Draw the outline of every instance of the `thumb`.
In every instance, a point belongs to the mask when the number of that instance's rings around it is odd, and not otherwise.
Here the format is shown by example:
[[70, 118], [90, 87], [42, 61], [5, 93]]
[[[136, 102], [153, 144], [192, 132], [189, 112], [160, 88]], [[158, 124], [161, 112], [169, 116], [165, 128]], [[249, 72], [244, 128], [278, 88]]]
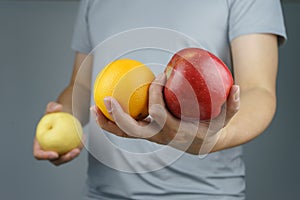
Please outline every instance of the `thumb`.
[[[119, 121], [125, 118], [130, 118], [130, 116], [126, 113], [124, 111], [120, 104], [117, 101], [117, 100], [111, 97], [107, 97], [103, 99], [108, 112], [114, 120], [115, 121]], [[132, 121], [134, 120], [129, 120]]]
[[233, 85], [230, 92], [229, 97], [227, 101], [227, 109], [226, 118], [231, 119], [238, 111], [240, 107], [240, 89], [238, 85]]
[[62, 111], [63, 106], [60, 104], [56, 102], [52, 102], [54, 101], [50, 102], [47, 104], [45, 114], [51, 113], [54, 112], [58, 112]]

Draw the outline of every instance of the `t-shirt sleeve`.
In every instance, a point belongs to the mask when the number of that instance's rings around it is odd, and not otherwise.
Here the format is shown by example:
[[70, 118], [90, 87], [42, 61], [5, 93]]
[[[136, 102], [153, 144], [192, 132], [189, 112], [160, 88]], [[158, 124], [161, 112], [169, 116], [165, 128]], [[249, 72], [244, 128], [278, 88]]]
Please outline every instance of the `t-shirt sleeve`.
[[89, 5], [90, 4], [89, 0], [81, 0], [79, 5], [79, 9], [77, 19], [75, 25], [72, 39], [71, 48], [75, 51], [76, 51], [87, 54], [91, 52], [92, 48], [89, 31], [88, 17], [88, 13]]
[[286, 41], [287, 37], [284, 22], [283, 14], [281, 5], [280, 0], [231, 0], [229, 6], [229, 40], [231, 41], [235, 38], [239, 36], [247, 34], [260, 33], [265, 33], [274, 34], [278, 36], [279, 44], [282, 44]]

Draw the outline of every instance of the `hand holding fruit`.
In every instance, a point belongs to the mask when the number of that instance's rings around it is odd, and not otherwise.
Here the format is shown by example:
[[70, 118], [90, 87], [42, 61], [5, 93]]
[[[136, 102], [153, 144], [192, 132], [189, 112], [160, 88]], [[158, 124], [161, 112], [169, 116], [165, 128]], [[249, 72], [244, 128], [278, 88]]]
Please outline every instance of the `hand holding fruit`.
[[[100, 110], [94, 107], [98, 124], [104, 129], [111, 132], [116, 135], [128, 138], [142, 138], [161, 144], [170, 145], [178, 149], [194, 154], [199, 154], [201, 146], [204, 140], [204, 136], [208, 131], [211, 137], [213, 137], [226, 125], [239, 109], [239, 87], [235, 85], [231, 88], [227, 102], [226, 110], [222, 108], [222, 113], [214, 119], [215, 124], [220, 126], [214, 126], [214, 129], [209, 130], [209, 122], [189, 121], [181, 120], [173, 116], [166, 107], [163, 95], [163, 87], [166, 81], [166, 77], [163, 73], [155, 79], [151, 85], [149, 91], [149, 113], [151, 117], [151, 121], [147, 120], [137, 121], [124, 112], [122, 108], [116, 100], [112, 98], [106, 98], [106, 104], [110, 114], [114, 119], [115, 123], [107, 119]], [[225, 124], [222, 117], [226, 112]], [[186, 144], [190, 144], [191, 145], [187, 148]]]
[[[59, 165], [67, 162], [73, 159], [78, 156], [80, 152], [83, 147], [81, 140], [82, 133], [81, 126], [78, 121], [77, 124], [76, 130], [72, 130], [72, 129], [68, 132], [63, 133], [65, 129], [70, 129], [65, 126], [71, 126], [77, 122], [72, 120], [76, 119], [69, 114], [67, 114], [62, 112], [62, 105], [54, 102], [50, 102], [46, 108], [45, 116], [41, 120], [38, 125], [37, 130], [37, 134], [34, 140], [33, 150], [33, 154], [36, 159], [41, 160], [47, 160], [51, 161], [55, 165]], [[66, 141], [66, 137], [73, 137], [70, 142]]]
[[[97, 117], [97, 121], [102, 128], [122, 137], [144, 138], [157, 143], [164, 144], [168, 144], [174, 147], [194, 154], [201, 153], [200, 150], [205, 139], [216, 142], [218, 133], [229, 121], [239, 109], [239, 90], [238, 86], [232, 86], [233, 80], [230, 72], [222, 61], [212, 54], [204, 50], [195, 48], [187, 48], [178, 52], [173, 56], [165, 70], [167, 77], [163, 74], [156, 78], [152, 83], [149, 90], [149, 113], [151, 117], [151, 122], [149, 119], [137, 121], [125, 111], [123, 106], [114, 98], [109, 97], [103, 99], [106, 106], [106, 115], [108, 112], [114, 123], [106, 118], [98, 107], [93, 108]], [[213, 122], [213, 126], [209, 125]]]

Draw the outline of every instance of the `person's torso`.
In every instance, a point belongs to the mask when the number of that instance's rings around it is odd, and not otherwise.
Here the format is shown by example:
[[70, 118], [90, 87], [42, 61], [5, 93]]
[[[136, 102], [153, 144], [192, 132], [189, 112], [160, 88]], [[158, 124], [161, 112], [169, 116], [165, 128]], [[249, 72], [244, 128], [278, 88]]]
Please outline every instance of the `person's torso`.
[[[89, 153], [89, 166], [87, 184], [87, 196], [108, 199], [202, 199], [243, 199], [243, 193], [245, 188], [244, 175], [244, 164], [242, 160], [242, 148], [238, 147], [210, 154], [203, 158], [188, 154], [143, 140], [136, 140], [120, 138], [104, 132], [91, 120], [90, 126]], [[90, 5], [87, 19], [91, 42], [94, 49], [94, 55], [93, 82], [96, 76], [106, 64], [114, 59], [124, 57], [136, 59], [146, 64], [157, 74], [163, 71], [172, 54], [182, 48], [196, 46], [207, 49], [218, 56], [231, 68], [231, 62], [228, 35], [228, 6], [226, 0], [212, 0], [208, 1], [196, 0], [183, 1], [179, 0], [94, 0]]]

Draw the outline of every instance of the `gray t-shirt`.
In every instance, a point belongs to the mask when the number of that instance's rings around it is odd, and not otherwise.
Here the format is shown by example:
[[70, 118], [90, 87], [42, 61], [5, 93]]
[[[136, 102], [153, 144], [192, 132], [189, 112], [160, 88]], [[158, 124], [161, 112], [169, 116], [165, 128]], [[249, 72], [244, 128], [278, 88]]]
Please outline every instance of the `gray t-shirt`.
[[[195, 0], [184, 1], [177, 0], [82, 0], [80, 6], [79, 13], [73, 36], [72, 49], [87, 54], [92, 52], [95, 59], [93, 69], [92, 81], [94, 81], [98, 72], [112, 59], [123, 57], [130, 57], [145, 63], [152, 63], [152, 69], [156, 74], [162, 71], [172, 52], [184, 47], [197, 46], [207, 49], [219, 57], [232, 69], [230, 49], [230, 42], [235, 38], [245, 34], [262, 33], [269, 33], [278, 35], [279, 42], [283, 43], [286, 38], [284, 23], [279, 0], [211, 0], [207, 1]], [[157, 199], [186, 200], [190, 199], [239, 200], [245, 198], [245, 167], [242, 158], [242, 150], [241, 146], [213, 153], [203, 157], [188, 154], [169, 148], [163, 152], [152, 154], [166, 147], [143, 140], [135, 140], [117, 137], [99, 129], [92, 119], [89, 125], [89, 160], [88, 175], [83, 199]], [[167, 160], [172, 156], [177, 159]], [[95, 103], [92, 97], [91, 104]]]

